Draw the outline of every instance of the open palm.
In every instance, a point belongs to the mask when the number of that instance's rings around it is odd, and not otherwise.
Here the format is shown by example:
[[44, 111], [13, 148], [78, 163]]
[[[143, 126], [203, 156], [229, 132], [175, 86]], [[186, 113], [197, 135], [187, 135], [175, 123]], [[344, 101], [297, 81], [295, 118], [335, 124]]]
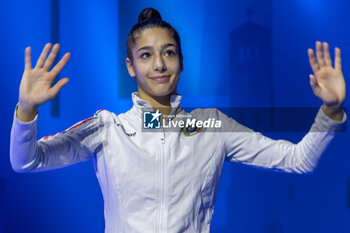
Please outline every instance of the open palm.
[[[52, 65], [59, 50], [59, 44], [55, 44], [53, 48], [51, 43], [45, 44], [45, 46], [34, 68], [32, 68], [31, 57], [31, 48], [27, 47], [25, 51], [25, 69], [22, 78], [20, 86], [19, 97], [19, 105], [24, 109], [36, 109], [42, 104], [54, 98], [63, 87], [69, 80], [68, 78], [64, 78], [60, 80], [52, 87], [51, 86], [55, 78], [58, 74], [63, 68], [66, 64], [70, 58], [70, 53], [66, 53], [58, 63], [53, 67], [51, 71], [48, 71]], [[52, 49], [48, 57], [47, 56], [51, 48], [52, 46]]]
[[316, 58], [313, 49], [308, 49], [309, 62], [314, 74], [310, 76], [310, 84], [313, 90], [314, 94], [322, 100], [326, 106], [331, 107], [341, 107], [345, 99], [346, 94], [346, 90], [345, 81], [342, 73], [341, 62], [341, 53], [339, 48], [335, 48], [335, 64], [333, 68], [332, 62], [329, 51], [329, 46], [327, 42], [322, 43], [318, 41], [316, 43]]

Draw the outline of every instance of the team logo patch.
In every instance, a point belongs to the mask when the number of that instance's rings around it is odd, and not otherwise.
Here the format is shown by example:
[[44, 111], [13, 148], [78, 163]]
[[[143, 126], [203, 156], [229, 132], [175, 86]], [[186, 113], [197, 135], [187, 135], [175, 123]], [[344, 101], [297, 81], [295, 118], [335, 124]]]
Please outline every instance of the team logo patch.
[[197, 134], [202, 131], [203, 127], [201, 127], [193, 126], [195, 127], [190, 126], [182, 128], [182, 134], [185, 136], [192, 136], [196, 134]]
[[160, 129], [161, 127], [161, 123], [160, 118], [161, 114], [158, 109], [155, 113], [155, 111], [144, 111], [143, 114], [143, 128], [146, 129]]

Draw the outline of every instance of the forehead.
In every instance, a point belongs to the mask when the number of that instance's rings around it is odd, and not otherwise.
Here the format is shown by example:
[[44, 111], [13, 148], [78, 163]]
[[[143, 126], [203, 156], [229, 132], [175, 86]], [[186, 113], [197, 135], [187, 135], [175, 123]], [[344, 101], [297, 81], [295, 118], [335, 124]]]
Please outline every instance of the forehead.
[[134, 49], [138, 50], [140, 48], [146, 46], [157, 47], [161, 47], [162, 45], [171, 43], [176, 45], [176, 43], [172, 36], [170, 34], [168, 30], [164, 28], [148, 28], [144, 30], [143, 30], [139, 36], [138, 34], [137, 40], [136, 38]]

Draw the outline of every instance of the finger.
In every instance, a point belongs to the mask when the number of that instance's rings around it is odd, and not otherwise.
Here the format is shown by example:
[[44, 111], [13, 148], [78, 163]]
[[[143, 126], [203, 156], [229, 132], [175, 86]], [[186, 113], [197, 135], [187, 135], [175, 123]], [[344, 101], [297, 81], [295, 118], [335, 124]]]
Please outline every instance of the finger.
[[308, 51], [309, 62], [314, 74], [318, 71], [320, 67], [319, 66], [317, 62], [315, 57], [314, 52], [313, 50], [309, 48]]
[[323, 46], [324, 59], [327, 66], [331, 66], [332, 68], [332, 61], [330, 57], [329, 46], [329, 45], [326, 41], [325, 43], [324, 41]]
[[49, 70], [52, 65], [54, 61], [56, 56], [57, 56], [59, 49], [59, 44], [55, 44], [52, 49], [49, 56], [46, 60], [43, 67], [45, 70]]
[[310, 74], [309, 76], [310, 80], [310, 85], [315, 94], [317, 93], [318, 86], [317, 81], [314, 75]]
[[36, 64], [36, 68], [41, 68], [43, 65], [48, 53], [50, 50], [52, 46], [52, 44], [51, 43], [47, 43], [44, 47], [40, 56]]
[[49, 89], [50, 94], [51, 98], [51, 99], [55, 97], [59, 92], [69, 81], [69, 79], [68, 78], [64, 78], [60, 80], [53, 86], [53, 87]]
[[317, 61], [320, 67], [325, 66], [325, 62], [323, 57], [322, 46], [321, 42], [317, 41], [316, 42], [316, 53]]
[[71, 54], [70, 53], [66, 53], [57, 64], [53, 67], [51, 71], [54, 76], [57, 76], [60, 71], [62, 70], [69, 60], [71, 56]]
[[341, 63], [341, 51], [337, 46], [335, 49], [335, 69], [339, 71], [341, 71], [342, 68]]
[[30, 70], [32, 65], [31, 62], [31, 47], [28, 46], [25, 50], [25, 70]]

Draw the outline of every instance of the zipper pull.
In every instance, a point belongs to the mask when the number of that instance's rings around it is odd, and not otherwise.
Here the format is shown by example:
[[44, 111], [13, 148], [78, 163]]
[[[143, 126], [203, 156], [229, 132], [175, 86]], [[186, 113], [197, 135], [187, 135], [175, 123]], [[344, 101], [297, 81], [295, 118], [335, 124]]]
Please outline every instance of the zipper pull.
[[160, 141], [163, 145], [165, 142], [165, 132], [164, 131], [159, 134]]

